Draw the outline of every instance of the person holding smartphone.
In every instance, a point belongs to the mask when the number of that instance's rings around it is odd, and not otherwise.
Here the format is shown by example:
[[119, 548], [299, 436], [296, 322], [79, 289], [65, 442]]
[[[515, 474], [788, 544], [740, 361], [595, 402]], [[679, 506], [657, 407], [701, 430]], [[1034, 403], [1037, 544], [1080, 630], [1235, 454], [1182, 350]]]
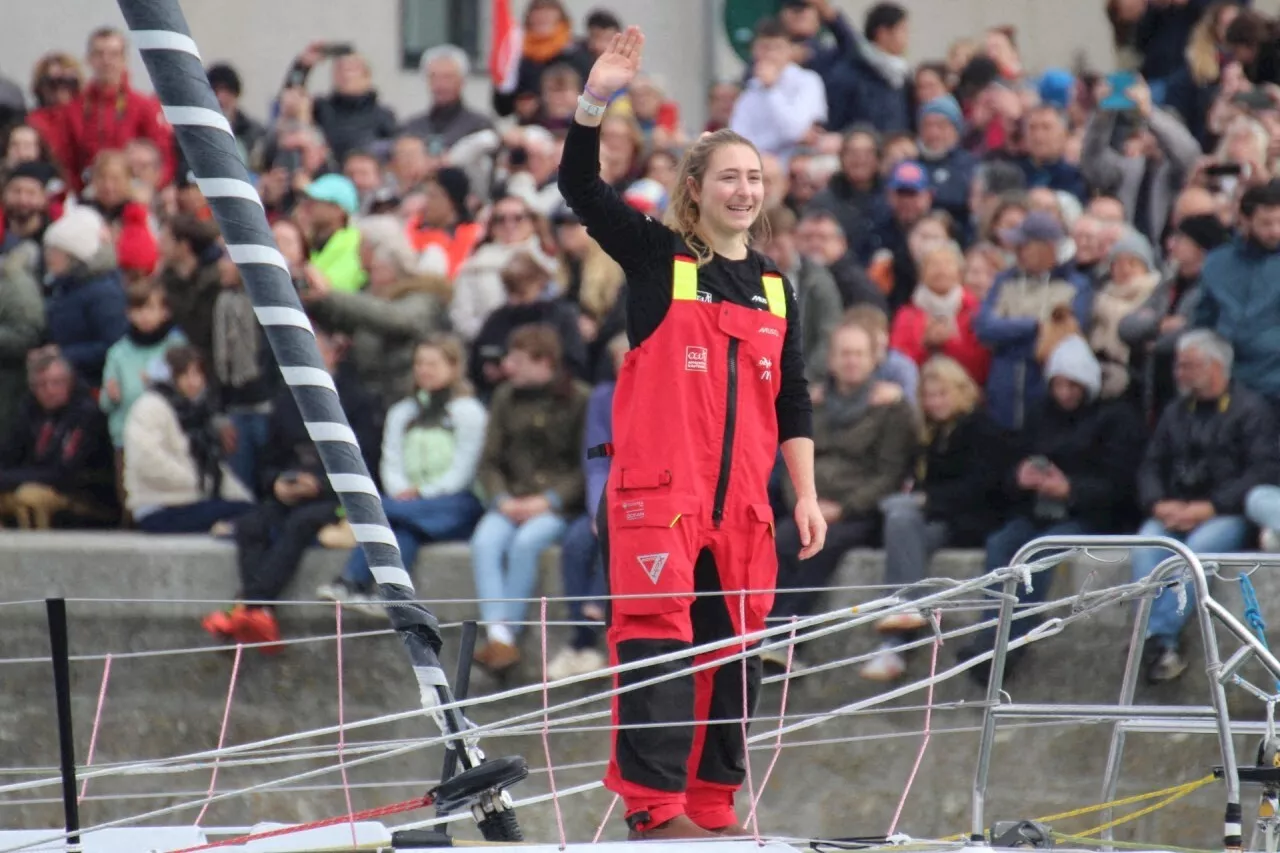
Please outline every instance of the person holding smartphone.
[[[1131, 529], [1133, 520], [1125, 517], [1132, 512], [1136, 468], [1141, 456], [1144, 432], [1134, 407], [1125, 400], [1101, 401], [1102, 369], [1085, 339], [1078, 335], [1065, 338], [1051, 353], [1044, 369], [1049, 391], [1009, 456], [1005, 490], [1009, 503], [1006, 523], [986, 540], [986, 572], [1010, 565], [1021, 546], [1041, 536], [1095, 534]], [[1025, 606], [1046, 601], [1051, 575], [1039, 574], [1029, 590], [1019, 586], [1020, 602]], [[993, 648], [994, 627], [981, 632], [958, 653], [963, 661]], [[1034, 616], [1014, 621], [1010, 638], [1021, 637], [1040, 621]], [[987, 683], [989, 664], [966, 671], [982, 684]], [[1010, 652], [1005, 668], [1015, 666], [1023, 649]]]
[[391, 140], [394, 136], [399, 123], [394, 112], [379, 101], [377, 90], [373, 87], [371, 69], [366, 59], [350, 43], [321, 41], [309, 44], [295, 60], [286, 77], [285, 88], [297, 87], [305, 89], [310, 72], [322, 61], [328, 59], [332, 64], [332, 86], [330, 94], [313, 100], [312, 107], [313, 120], [321, 128], [336, 161], [341, 163], [349, 152], [380, 140]]

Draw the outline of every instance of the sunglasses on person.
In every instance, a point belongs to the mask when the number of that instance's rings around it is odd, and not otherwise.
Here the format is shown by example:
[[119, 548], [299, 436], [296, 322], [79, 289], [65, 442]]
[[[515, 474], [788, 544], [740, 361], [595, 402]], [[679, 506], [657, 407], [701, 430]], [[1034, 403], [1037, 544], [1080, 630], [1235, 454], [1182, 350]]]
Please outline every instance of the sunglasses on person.
[[57, 89], [65, 89], [73, 91], [78, 91], [81, 82], [75, 76], [63, 75], [51, 75], [42, 78], [42, 86]]

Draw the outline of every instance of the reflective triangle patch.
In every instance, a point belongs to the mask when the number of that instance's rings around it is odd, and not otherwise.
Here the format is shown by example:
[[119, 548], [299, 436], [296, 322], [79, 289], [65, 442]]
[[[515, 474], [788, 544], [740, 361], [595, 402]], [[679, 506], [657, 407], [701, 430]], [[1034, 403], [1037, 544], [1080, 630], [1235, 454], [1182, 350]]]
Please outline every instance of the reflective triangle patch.
[[659, 554], [638, 555], [637, 559], [645, 572], [656, 586], [670, 553], [657, 553]]

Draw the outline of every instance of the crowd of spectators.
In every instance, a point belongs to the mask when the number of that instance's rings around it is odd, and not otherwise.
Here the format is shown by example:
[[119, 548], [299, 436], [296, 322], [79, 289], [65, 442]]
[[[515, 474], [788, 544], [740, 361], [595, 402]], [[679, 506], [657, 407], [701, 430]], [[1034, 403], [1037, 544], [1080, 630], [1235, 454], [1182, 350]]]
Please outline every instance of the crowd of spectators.
[[[657, 218], [664, 214], [683, 148], [703, 130], [732, 127], [760, 148], [771, 235], [760, 245], [795, 288], [815, 419], [817, 485], [831, 534], [822, 554], [800, 563], [794, 524], [777, 525], [780, 572], [775, 618], [809, 613], [849, 548], [885, 547], [888, 583], [907, 585], [928, 576], [930, 555], [943, 546], [983, 548], [993, 569], [1038, 534], [1132, 532], [1178, 536], [1199, 552], [1280, 547], [1280, 26], [1241, 0], [1109, 0], [1118, 63], [1113, 71], [1027, 67], [1011, 27], [959, 37], [943, 57], [913, 64], [907, 58], [913, 21], [895, 2], [879, 2], [855, 23], [830, 0], [783, 0], [778, 17], [759, 21], [744, 73], [708, 87], [705, 127], [690, 127], [653, 68], [612, 101], [600, 131], [601, 175], [629, 204]], [[556, 181], [562, 140], [593, 59], [624, 21], [595, 10], [579, 32], [558, 0], [529, 0], [518, 71], [484, 102], [464, 97], [469, 54], [446, 44], [422, 56], [425, 112], [397, 117], [372, 87], [371, 58], [342, 45], [311, 43], [293, 59], [268, 110], [241, 103], [241, 78], [227, 63], [206, 70], [258, 190], [408, 565], [424, 542], [469, 541], [487, 637], [476, 659], [497, 673], [520, 661], [520, 630], [544, 550], [558, 543], [577, 630], [550, 667], [556, 678], [604, 666], [595, 630], [605, 594], [594, 519], [609, 461], [586, 458], [585, 448], [609, 440], [614, 375], [628, 352], [623, 274], [562, 200]], [[352, 548], [351, 531], [258, 325], [239, 274], [154, 98], [130, 84], [124, 34], [105, 28], [91, 34], [85, 59], [51, 52], [33, 69], [30, 109], [10, 109], [0, 151], [0, 515], [18, 527], [115, 527], [232, 537], [238, 553], [240, 605], [204, 620], [213, 635], [268, 642], [280, 637], [271, 607], [312, 543]], [[1180, 642], [1184, 619], [1168, 592], [1158, 602], [1143, 657], [1147, 678], [1171, 681], [1187, 668]], [[356, 548], [342, 574], [316, 592], [360, 610], [380, 607], [369, 566]], [[898, 640], [926, 627], [921, 613], [883, 620], [884, 648], [860, 673], [878, 681], [902, 676]], [[1149, 573], [1160, 553], [1137, 552], [1134, 575]], [[328, 95], [308, 91], [323, 64], [332, 78]], [[992, 638], [980, 635], [960, 655], [981, 653]], [[793, 500], [779, 476], [779, 518]]]

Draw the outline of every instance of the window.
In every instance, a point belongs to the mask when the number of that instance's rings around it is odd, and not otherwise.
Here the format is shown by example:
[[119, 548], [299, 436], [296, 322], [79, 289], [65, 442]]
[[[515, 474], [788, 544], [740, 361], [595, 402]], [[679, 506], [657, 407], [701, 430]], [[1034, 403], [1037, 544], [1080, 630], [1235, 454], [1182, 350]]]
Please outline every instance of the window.
[[479, 39], [479, 0], [400, 0], [401, 14], [401, 55], [402, 69], [417, 70], [424, 51], [443, 44], [454, 44], [466, 51], [474, 63], [478, 59]]

